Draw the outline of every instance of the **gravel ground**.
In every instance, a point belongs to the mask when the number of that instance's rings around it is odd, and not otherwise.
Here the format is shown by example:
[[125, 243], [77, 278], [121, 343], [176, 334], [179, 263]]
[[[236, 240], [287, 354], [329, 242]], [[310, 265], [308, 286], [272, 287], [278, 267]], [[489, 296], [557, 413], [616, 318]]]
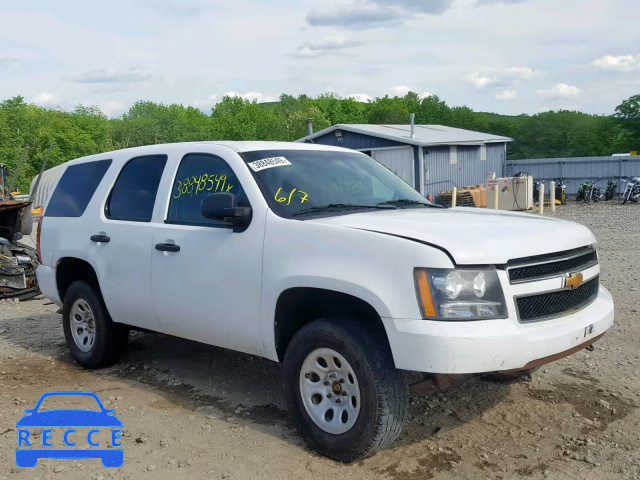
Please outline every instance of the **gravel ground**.
[[[640, 368], [639, 281], [637, 265], [640, 254], [640, 205], [599, 204], [590, 206], [573, 203], [559, 208], [556, 216], [586, 224], [598, 237], [603, 282], [612, 292], [616, 302], [616, 324], [591, 353], [584, 351], [540, 369], [529, 383], [499, 384], [476, 378], [440, 394], [412, 396], [409, 421], [400, 439], [392, 447], [367, 460], [353, 465], [341, 465], [310, 453], [288, 425], [281, 397], [278, 365], [261, 359], [161, 335], [134, 334], [128, 355], [114, 368], [91, 372], [79, 369], [71, 360], [65, 347], [57, 308], [45, 300], [0, 304], [0, 478], [135, 479], [211, 478], [248, 479], [296, 479], [324, 477], [361, 479], [386, 478], [395, 480], [500, 478], [505, 479], [601, 479], [640, 478]], [[105, 470], [98, 461], [41, 461], [34, 470], [17, 469], [14, 460], [17, 433], [13, 427], [25, 408], [31, 408], [43, 392], [55, 390], [83, 390], [96, 392], [124, 423], [125, 466], [117, 470]]]

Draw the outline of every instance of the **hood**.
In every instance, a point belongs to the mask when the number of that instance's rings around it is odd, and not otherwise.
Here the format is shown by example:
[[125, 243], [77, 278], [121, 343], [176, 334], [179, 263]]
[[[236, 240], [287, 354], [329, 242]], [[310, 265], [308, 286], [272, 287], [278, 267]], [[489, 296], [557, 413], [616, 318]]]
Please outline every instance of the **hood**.
[[579, 224], [533, 214], [470, 208], [440, 209], [431, 208], [374, 211], [308, 220], [317, 223], [364, 230], [404, 237], [431, 244], [446, 249], [458, 265], [505, 264], [510, 260], [574, 249], [596, 243], [595, 238], [589, 229]]

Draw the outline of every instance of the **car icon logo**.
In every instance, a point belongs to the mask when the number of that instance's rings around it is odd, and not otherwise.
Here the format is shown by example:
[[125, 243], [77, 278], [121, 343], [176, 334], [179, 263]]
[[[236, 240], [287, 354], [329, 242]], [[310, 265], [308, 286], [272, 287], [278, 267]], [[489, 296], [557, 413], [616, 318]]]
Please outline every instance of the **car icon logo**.
[[[115, 415], [114, 410], [106, 409], [95, 393], [76, 391], [57, 391], [43, 394], [33, 409], [26, 409], [25, 414], [16, 424], [18, 435], [18, 445], [15, 455], [16, 465], [21, 468], [34, 468], [40, 459], [86, 459], [99, 458], [105, 468], [120, 468], [124, 462], [124, 453], [119, 442], [123, 424]], [[88, 397], [96, 402], [98, 410], [80, 409], [65, 409], [45, 410], [41, 408], [43, 401], [52, 397]], [[42, 428], [42, 439], [35, 439], [35, 428]], [[105, 448], [106, 441], [97, 439], [108, 434], [110, 448]]]

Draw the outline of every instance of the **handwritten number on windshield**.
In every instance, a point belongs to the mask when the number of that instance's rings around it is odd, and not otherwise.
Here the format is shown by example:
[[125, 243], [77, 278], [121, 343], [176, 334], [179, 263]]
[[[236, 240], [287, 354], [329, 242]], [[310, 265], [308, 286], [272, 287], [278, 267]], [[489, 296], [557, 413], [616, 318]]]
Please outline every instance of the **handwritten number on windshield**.
[[285, 195], [281, 196], [282, 188], [279, 188], [275, 195], [275, 200], [279, 203], [286, 203], [287, 207], [290, 204], [293, 197], [294, 193], [300, 194], [300, 203], [302, 204], [308, 201], [308, 195], [307, 193], [294, 188], [288, 196]]

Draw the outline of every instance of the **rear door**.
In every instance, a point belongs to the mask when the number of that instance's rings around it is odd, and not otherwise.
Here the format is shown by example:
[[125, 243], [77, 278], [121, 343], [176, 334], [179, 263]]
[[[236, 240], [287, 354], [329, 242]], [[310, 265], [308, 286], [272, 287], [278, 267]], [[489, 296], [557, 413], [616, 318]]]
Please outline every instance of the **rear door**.
[[114, 321], [153, 330], [158, 327], [151, 296], [151, 258], [153, 231], [154, 225], [152, 221], [158, 189], [167, 161], [167, 155], [147, 155], [129, 159], [121, 169], [106, 198], [100, 216], [100, 222], [96, 224], [89, 238], [93, 250], [92, 254], [105, 303]]

